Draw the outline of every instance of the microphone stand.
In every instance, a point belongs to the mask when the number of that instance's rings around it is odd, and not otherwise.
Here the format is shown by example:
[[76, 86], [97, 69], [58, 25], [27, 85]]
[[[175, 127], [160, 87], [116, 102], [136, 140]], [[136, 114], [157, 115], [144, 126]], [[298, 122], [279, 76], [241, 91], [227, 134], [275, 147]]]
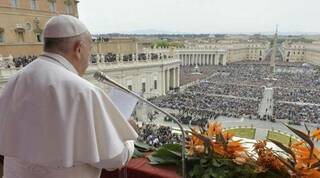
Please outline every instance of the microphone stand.
[[99, 71], [94, 74], [94, 78], [99, 81], [103, 83], [112, 85], [113, 87], [117, 88], [126, 93], [137, 98], [138, 99], [151, 106], [157, 110], [164, 114], [170, 118], [179, 126], [182, 136], [182, 150], [181, 154], [182, 160], [181, 158], [182, 164], [182, 174], [183, 178], [186, 178], [186, 173], [185, 166], [186, 168], [185, 161], [185, 151], [186, 147], [185, 142], [186, 141], [185, 136], [185, 132], [183, 128], [181, 123], [178, 120], [178, 119], [173, 116], [169, 113], [165, 111], [159, 107], [152, 103], [146, 99], [133, 92], [114, 81], [107, 76], [102, 72], [99, 72]]

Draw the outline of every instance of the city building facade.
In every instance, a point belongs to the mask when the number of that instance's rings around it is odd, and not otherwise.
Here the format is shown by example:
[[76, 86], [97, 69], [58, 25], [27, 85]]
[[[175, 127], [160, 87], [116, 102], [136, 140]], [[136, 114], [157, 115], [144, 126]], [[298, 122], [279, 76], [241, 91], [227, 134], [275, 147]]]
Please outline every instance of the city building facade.
[[45, 23], [53, 16], [60, 14], [65, 14], [72, 15], [78, 17], [78, 0], [1, 0], [0, 3], [0, 56], [11, 56], [16, 57], [28, 55], [37, 55], [41, 54], [42, 50], [42, 34], [44, 27]]

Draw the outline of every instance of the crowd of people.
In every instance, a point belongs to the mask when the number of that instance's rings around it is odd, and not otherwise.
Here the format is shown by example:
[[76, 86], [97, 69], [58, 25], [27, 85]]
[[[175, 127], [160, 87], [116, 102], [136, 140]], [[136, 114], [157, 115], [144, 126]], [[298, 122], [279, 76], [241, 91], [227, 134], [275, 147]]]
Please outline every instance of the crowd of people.
[[181, 136], [181, 134], [173, 133], [171, 127], [158, 125], [154, 124], [150, 124], [142, 123], [142, 125], [143, 126], [139, 127], [138, 133], [139, 136], [137, 140], [140, 142], [148, 144], [149, 146], [156, 147], [156, 148], [161, 146], [165, 144], [169, 144], [180, 143], [182, 139]]
[[[37, 58], [39, 56], [34, 55], [32, 56], [26, 56], [14, 57], [13, 60], [7, 60], [1, 61], [0, 65], [2, 65], [2, 67], [9, 69], [25, 67], [28, 64]], [[92, 64], [101, 63], [113, 63], [117, 62], [117, 59], [120, 60], [121, 56], [118, 55], [113, 53], [106, 53], [102, 58], [100, 54], [99, 57], [96, 55], [91, 55], [91, 62]], [[138, 56], [137, 60], [139, 61], [143, 61], [147, 60], [147, 55], [151, 55], [148, 57], [152, 60], [157, 60], [159, 56], [157, 55], [159, 54], [152, 53], [148, 54], [144, 53], [139, 53]], [[123, 55], [122, 58], [124, 62], [133, 61], [133, 58], [137, 58], [135, 56], [135, 54], [125, 54], [127, 55]], [[166, 54], [161, 57], [166, 58], [167, 58]]]
[[[118, 61], [116, 60], [121, 60], [121, 59], [125, 62], [134, 61], [134, 59], [138, 61], [145, 61], [148, 59], [152, 60], [156, 60], [159, 59], [159, 55], [155, 53], [148, 53], [150, 54], [144, 53], [139, 53], [137, 57], [136, 54], [125, 54], [122, 56], [121, 56], [118, 54], [110, 53], [106, 53], [108, 54], [104, 54], [102, 58], [100, 54], [99, 57], [95, 54], [91, 55], [91, 63], [95, 64], [98, 63], [113, 63]], [[167, 55], [163, 55], [162, 58], [166, 58], [168, 57]]]
[[227, 83], [237, 83], [241, 80], [241, 84], [248, 85], [258, 85], [260, 86], [267, 85], [267, 83], [271, 83], [275, 87], [288, 87], [286, 86], [295, 87], [304, 87], [307, 83], [314, 87], [320, 87], [320, 79], [319, 81], [320, 72], [312, 66], [303, 66], [302, 63], [296, 64], [295, 65], [288, 63], [288, 65], [281, 65], [276, 67], [276, 71], [273, 77], [277, 80], [270, 80], [270, 66], [265, 64], [255, 64], [247, 63], [249, 64], [243, 63], [237, 63], [229, 64], [225, 66], [209, 66], [214, 74], [210, 80], [217, 81], [223, 81]]
[[[182, 66], [181, 71], [181, 83], [186, 84], [198, 80], [196, 84], [190, 86], [180, 93], [174, 93], [153, 101], [161, 107], [175, 109], [182, 113], [186, 113], [191, 110], [193, 114], [184, 114], [182, 118], [189, 118], [184, 122], [186, 123], [197, 118], [215, 118], [220, 115], [237, 118], [247, 116], [250, 118], [260, 118], [258, 112], [260, 103], [263, 97], [263, 92], [265, 87], [270, 87], [274, 88], [273, 101], [274, 101], [273, 110], [273, 114], [269, 120], [280, 119], [287, 119], [295, 121], [318, 123], [320, 107], [318, 106], [320, 103], [320, 71], [318, 67], [301, 63], [281, 63], [276, 65], [275, 73], [271, 73], [270, 64], [264, 63], [243, 61], [222, 66], [198, 66], [201, 74], [193, 74], [194, 66]], [[212, 117], [205, 117], [195, 113], [203, 113], [208, 112]]]
[[8, 60], [1, 61], [1, 64], [0, 65], [2, 65], [1, 67], [8, 69], [16, 69], [14, 68], [18, 69], [24, 67], [30, 63], [31, 62], [33, 61], [38, 57], [35, 55], [31, 56], [26, 56], [14, 57], [12, 61]]
[[178, 118], [184, 118], [184, 120], [180, 120], [185, 124], [189, 123], [194, 119], [195, 122], [198, 121], [202, 123], [207, 120], [214, 119], [218, 116], [223, 116], [237, 118], [242, 117], [246, 117], [251, 118], [256, 117], [259, 101], [252, 99], [246, 99], [234, 97], [230, 97], [218, 96], [209, 95], [198, 92], [187, 92], [183, 93], [175, 93], [162, 98], [161, 100], [152, 100], [155, 104], [161, 107], [166, 108], [174, 109], [178, 111], [182, 115]]
[[289, 103], [280, 102], [276, 102], [274, 108], [274, 116], [272, 117], [279, 119], [288, 119], [295, 124], [300, 125], [302, 121], [303, 122], [315, 123], [319, 123], [320, 113], [320, 106], [314, 105], [308, 105]]
[[262, 97], [262, 87], [256, 86], [245, 85], [241, 85], [238, 83], [219, 83], [207, 81], [203, 81], [197, 85], [194, 85], [189, 87], [184, 91], [190, 93], [203, 93], [219, 95], [227, 95], [239, 97], [254, 98], [258, 98], [258, 99]]
[[274, 92], [274, 99], [279, 101], [298, 102], [303, 103], [307, 103], [320, 104], [320, 89], [301, 88], [275, 88]]
[[193, 74], [195, 66], [184, 66], [182, 67], [181, 68], [180, 84], [183, 85], [184, 85], [197, 80], [201, 80], [206, 78], [213, 74], [215, 72], [214, 68], [216, 67], [212, 66], [199, 66], [200, 70], [200, 73], [198, 74]]

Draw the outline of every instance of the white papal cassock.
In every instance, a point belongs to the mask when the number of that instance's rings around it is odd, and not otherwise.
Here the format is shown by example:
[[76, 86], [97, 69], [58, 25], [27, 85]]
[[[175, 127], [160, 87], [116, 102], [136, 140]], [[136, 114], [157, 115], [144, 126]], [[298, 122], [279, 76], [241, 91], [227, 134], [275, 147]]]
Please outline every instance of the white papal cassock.
[[47, 57], [41, 56], [21, 70], [9, 80], [0, 97], [0, 154], [5, 156], [4, 169], [4, 178], [96, 178], [100, 176], [101, 168], [114, 169], [121, 167], [131, 157], [133, 150], [133, 142], [137, 137], [136, 133], [105, 93], [99, 88], [78, 76], [77, 72], [71, 64], [59, 54], [45, 53]]

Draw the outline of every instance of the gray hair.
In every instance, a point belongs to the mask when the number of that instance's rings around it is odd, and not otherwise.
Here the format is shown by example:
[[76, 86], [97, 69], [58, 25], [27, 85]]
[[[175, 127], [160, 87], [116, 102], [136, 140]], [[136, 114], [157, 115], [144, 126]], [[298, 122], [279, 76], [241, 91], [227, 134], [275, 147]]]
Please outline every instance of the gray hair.
[[44, 51], [48, 51], [46, 52], [53, 51], [58, 51], [64, 53], [66, 53], [70, 51], [73, 47], [75, 43], [83, 41], [88, 33], [83, 33], [81, 34], [73, 37], [59, 38], [44, 38]]

